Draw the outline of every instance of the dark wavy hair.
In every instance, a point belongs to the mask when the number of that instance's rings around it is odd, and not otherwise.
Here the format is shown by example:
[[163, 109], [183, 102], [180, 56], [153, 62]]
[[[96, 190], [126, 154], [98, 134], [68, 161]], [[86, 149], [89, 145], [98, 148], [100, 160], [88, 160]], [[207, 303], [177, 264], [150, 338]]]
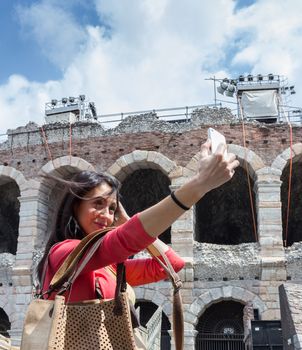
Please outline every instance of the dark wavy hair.
[[36, 273], [39, 283], [41, 284], [42, 273], [44, 264], [51, 248], [56, 243], [69, 239], [81, 239], [85, 236], [80, 227], [73, 235], [68, 228], [68, 224], [72, 216], [74, 216], [74, 206], [84, 200], [85, 195], [96, 187], [106, 182], [112, 189], [109, 194], [116, 193], [117, 199], [117, 207], [119, 203], [119, 195], [120, 183], [117, 179], [110, 175], [105, 173], [99, 173], [92, 171], [81, 171], [72, 177], [69, 181], [51, 176], [46, 176], [64, 185], [65, 185], [66, 191], [62, 201], [56, 213], [54, 227], [47, 242], [43, 256], [38, 265]]

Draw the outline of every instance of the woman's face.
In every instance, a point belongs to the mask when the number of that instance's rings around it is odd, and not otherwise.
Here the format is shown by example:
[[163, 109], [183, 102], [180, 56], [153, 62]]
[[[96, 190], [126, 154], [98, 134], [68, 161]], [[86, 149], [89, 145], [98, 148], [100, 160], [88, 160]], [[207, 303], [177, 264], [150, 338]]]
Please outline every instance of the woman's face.
[[74, 210], [75, 216], [80, 226], [85, 234], [89, 234], [97, 230], [103, 229], [107, 227], [111, 226], [114, 220], [114, 215], [117, 207], [117, 203], [116, 192], [109, 194], [112, 190], [111, 186], [104, 182], [93, 189], [86, 194], [85, 197], [88, 200], [82, 200], [75, 206]]

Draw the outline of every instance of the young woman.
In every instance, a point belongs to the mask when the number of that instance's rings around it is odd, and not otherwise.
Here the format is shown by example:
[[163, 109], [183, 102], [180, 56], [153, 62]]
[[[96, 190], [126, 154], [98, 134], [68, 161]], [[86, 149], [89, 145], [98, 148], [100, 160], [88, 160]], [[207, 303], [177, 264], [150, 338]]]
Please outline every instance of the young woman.
[[[47, 243], [45, 253], [38, 267], [38, 277], [41, 281], [43, 266], [48, 261], [43, 288], [46, 292], [54, 274], [66, 258], [79, 243], [81, 239], [92, 232], [112, 226], [116, 227], [105, 235], [99, 248], [74, 283], [68, 298], [69, 302], [96, 299], [96, 286], [100, 288], [103, 298], [109, 299], [114, 297], [116, 281], [115, 276], [116, 264], [121, 262], [125, 264], [127, 282], [132, 286], [136, 286], [160, 280], [168, 277], [160, 265], [154, 258], [140, 259], [128, 259], [128, 257], [135, 254], [153, 244], [163, 246], [167, 256], [175, 270], [179, 271], [184, 265], [183, 260], [170, 248], [156, 238], [170, 226], [186, 210], [202, 198], [204, 194], [232, 178], [235, 169], [239, 164], [232, 153], [224, 157], [225, 146], [221, 144], [215, 154], [210, 154], [210, 141], [201, 146], [201, 157], [197, 174], [177, 190], [157, 204], [132, 217], [128, 218], [119, 201], [119, 184], [117, 180], [108, 175], [85, 171], [77, 174], [68, 185], [68, 189], [58, 213], [54, 230]], [[51, 300], [55, 295], [50, 295]]]

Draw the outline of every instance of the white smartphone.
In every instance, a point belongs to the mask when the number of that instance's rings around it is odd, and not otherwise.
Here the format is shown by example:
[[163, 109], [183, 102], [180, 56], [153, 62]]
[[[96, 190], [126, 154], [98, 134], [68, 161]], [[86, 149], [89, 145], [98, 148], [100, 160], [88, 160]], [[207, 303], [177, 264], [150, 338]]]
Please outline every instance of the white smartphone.
[[[212, 153], [215, 153], [220, 143], [226, 144], [226, 141], [225, 136], [220, 133], [216, 130], [212, 128], [209, 128], [208, 131], [208, 137], [211, 141], [211, 147]], [[227, 153], [225, 150], [224, 156], [226, 156], [226, 152]]]

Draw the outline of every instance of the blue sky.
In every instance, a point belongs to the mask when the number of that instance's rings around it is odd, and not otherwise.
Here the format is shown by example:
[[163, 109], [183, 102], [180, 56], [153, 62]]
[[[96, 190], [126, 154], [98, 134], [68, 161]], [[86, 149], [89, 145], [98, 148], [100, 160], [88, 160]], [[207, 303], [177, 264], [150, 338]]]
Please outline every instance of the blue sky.
[[290, 103], [301, 106], [302, 84], [298, 79], [302, 72], [301, 56], [302, 4], [300, 0], [194, 0], [68, 0], [0, 0], [0, 50], [1, 54], [0, 87], [0, 133], [5, 133], [7, 128], [15, 128], [33, 121], [39, 124], [44, 123], [44, 105], [53, 98], [83, 94], [96, 104], [99, 113], [104, 113], [212, 103], [213, 93], [211, 82], [204, 80], [214, 75], [219, 78], [236, 77], [241, 74], [273, 73], [288, 77], [290, 84], [296, 86], [297, 93]]

